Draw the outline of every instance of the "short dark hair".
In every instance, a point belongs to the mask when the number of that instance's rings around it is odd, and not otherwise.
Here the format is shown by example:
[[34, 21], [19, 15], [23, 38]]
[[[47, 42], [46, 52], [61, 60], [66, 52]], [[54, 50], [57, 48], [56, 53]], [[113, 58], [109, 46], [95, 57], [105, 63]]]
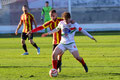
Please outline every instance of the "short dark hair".
[[56, 10], [52, 9], [49, 13], [56, 13]]
[[26, 5], [24, 5], [22, 6], [28, 8], [28, 6]]
[[47, 0], [45, 3], [49, 3]]
[[63, 13], [62, 14], [62, 18], [69, 19], [71, 18], [71, 16], [69, 12], [65, 12]]

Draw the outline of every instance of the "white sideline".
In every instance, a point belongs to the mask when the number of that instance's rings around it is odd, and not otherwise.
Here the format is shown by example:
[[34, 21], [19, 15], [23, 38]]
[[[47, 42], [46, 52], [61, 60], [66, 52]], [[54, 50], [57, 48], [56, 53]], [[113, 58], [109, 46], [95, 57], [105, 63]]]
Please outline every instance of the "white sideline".
[[[81, 27], [88, 31], [120, 31], [120, 23], [107, 23], [105, 24], [80, 24], [80, 28]], [[0, 25], [0, 34], [9, 33], [14, 33], [17, 27], [17, 25]], [[22, 29], [22, 26], [18, 32], [19, 33], [21, 33]], [[38, 32], [44, 32], [44, 30], [40, 31]], [[40, 26], [39, 24], [38, 26]]]

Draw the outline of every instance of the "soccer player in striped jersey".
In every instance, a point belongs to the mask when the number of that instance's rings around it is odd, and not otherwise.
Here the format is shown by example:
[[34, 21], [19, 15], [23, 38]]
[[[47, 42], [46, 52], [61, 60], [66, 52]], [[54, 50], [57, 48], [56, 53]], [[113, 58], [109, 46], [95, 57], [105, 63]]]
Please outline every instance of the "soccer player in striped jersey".
[[23, 14], [22, 13], [21, 18], [15, 33], [17, 36], [19, 28], [22, 26], [23, 23], [23, 30], [21, 36], [22, 39], [21, 40], [22, 46], [25, 52], [25, 53], [21, 55], [28, 55], [29, 54], [27, 50], [26, 43], [25, 45], [25, 41], [28, 37], [29, 42], [37, 49], [37, 54], [40, 54], [40, 49], [33, 40], [33, 34], [26, 35], [29, 30], [30, 32], [33, 28], [32, 23], [34, 22], [35, 27], [37, 27], [37, 25], [33, 15], [32, 14], [28, 12], [28, 8], [25, 4], [22, 8]]
[[[36, 32], [45, 28], [48, 28], [49, 26], [50, 30], [51, 30], [55, 29], [58, 25], [59, 22], [63, 20], [61, 17], [57, 17], [56, 9], [55, 11], [54, 9], [50, 11], [49, 14], [51, 18], [51, 20], [43, 24], [43, 25], [36, 28], [31, 31], [27, 32], [29, 33], [27, 34]], [[59, 30], [58, 32], [54, 33], [53, 34], [53, 51], [59, 43], [61, 39], [61, 31]], [[58, 55], [58, 62], [57, 67], [59, 72], [61, 72], [61, 62], [62, 58], [61, 60], [62, 56], [63, 55]], [[72, 23], [75, 21], [71, 20]]]
[[52, 57], [52, 65], [54, 69], [57, 69], [57, 58], [55, 58], [59, 55], [63, 55], [66, 50], [69, 50], [72, 55], [73, 55], [75, 59], [79, 61], [83, 66], [86, 72], [88, 72], [88, 68], [82, 57], [79, 56], [78, 50], [75, 43], [74, 38], [75, 32], [78, 30], [84, 34], [85, 35], [91, 38], [91, 39], [96, 41], [96, 39], [83, 29], [79, 26], [80, 25], [76, 23], [72, 24], [70, 23], [70, 19], [71, 17], [69, 12], [64, 12], [62, 15], [63, 21], [61, 21], [58, 25], [58, 27], [57, 27], [53, 30], [47, 33], [42, 34], [42, 37], [44, 37], [48, 35], [52, 34], [59, 31], [61, 28], [61, 33], [62, 33], [61, 37], [61, 41], [60, 42], [54, 51], [53, 50]]

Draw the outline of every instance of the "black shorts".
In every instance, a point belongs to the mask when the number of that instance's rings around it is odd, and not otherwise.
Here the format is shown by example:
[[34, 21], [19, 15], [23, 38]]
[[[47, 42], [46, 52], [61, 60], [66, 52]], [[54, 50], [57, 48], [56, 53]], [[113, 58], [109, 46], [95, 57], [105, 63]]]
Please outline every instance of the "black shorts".
[[54, 44], [53, 47], [53, 52], [54, 50], [58, 44]]
[[25, 40], [28, 38], [28, 40], [33, 39], [33, 34], [25, 35], [28, 33], [22, 33], [21, 36], [22, 39]]

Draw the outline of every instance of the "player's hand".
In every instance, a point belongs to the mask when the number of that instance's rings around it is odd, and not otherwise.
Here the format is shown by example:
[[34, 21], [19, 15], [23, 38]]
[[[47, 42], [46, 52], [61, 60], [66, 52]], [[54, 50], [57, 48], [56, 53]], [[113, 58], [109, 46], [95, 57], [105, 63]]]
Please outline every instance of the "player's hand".
[[41, 37], [45, 37], [49, 34], [47, 33], [45, 33], [41, 35]]
[[32, 33], [32, 31], [29, 31], [29, 33], [28, 31], [26, 35], [28, 35]]
[[96, 42], [98, 41], [93, 37], [92, 40], [94, 40]]
[[18, 33], [18, 31], [16, 29], [15, 35], [19, 34]]

